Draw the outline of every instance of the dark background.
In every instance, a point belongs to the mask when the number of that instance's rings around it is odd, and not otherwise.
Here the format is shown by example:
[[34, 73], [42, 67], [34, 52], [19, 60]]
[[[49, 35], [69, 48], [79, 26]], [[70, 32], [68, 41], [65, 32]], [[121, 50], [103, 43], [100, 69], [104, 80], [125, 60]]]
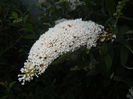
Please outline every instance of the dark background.
[[[34, 6], [29, 4], [22, 1], [6, 0], [0, 0], [0, 99], [126, 99], [126, 96], [129, 92], [129, 88], [133, 87], [133, 49], [132, 44], [133, 46], [133, 12], [132, 14], [133, 6], [133, 0], [122, 0], [121, 4], [119, 0], [81, 0], [85, 2], [85, 5], [80, 5], [74, 10], [70, 10], [69, 4], [64, 2], [57, 2], [60, 0], [48, 0], [44, 3], [38, 3]], [[60, 57], [51, 64], [44, 74], [23, 86], [18, 82], [17, 76], [20, 72], [20, 68], [22, 68], [23, 64], [27, 58], [29, 50], [33, 44], [39, 37], [43, 33], [55, 25], [55, 21], [62, 18], [72, 19], [81, 18], [84, 20], [92, 20], [96, 22], [105, 26], [109, 31], [117, 36], [115, 42], [107, 41], [103, 43], [99, 43], [97, 47], [93, 48], [89, 51], [85, 48], [81, 48], [77, 51], [73, 53], [68, 53]]]

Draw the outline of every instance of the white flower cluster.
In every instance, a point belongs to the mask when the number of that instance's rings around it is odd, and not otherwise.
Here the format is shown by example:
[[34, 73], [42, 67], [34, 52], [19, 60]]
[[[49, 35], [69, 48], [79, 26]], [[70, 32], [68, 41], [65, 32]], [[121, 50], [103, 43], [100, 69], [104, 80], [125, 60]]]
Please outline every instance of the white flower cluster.
[[38, 2], [43, 3], [47, 2], [47, 0], [38, 0]]
[[129, 90], [129, 93], [127, 94], [127, 98], [132, 99], [133, 99], [133, 88], [132, 86]]
[[54, 26], [56, 27], [51, 28], [46, 32], [40, 36], [39, 40], [37, 40], [34, 44], [31, 49], [27, 60], [24, 64], [24, 67], [20, 69], [22, 74], [17, 75], [19, 76], [18, 80], [23, 83], [21, 84], [24, 85], [25, 83], [25, 81], [29, 81], [33, 79], [33, 76], [37, 76], [43, 73], [50, 64], [57, 58], [61, 55], [68, 52], [72, 52], [81, 47], [82, 46], [86, 46], [89, 50], [91, 47], [95, 47], [97, 43], [96, 43], [99, 38], [100, 33], [101, 34], [106, 35], [106, 31], [105, 33], [104, 28], [102, 25], [95, 24], [97, 23], [90, 21], [82, 21], [82, 19], [77, 19], [73, 20], [66, 20], [56, 25]]
[[69, 3], [71, 5], [69, 5], [71, 10], [75, 10], [77, 7], [78, 6], [83, 4], [83, 1], [77, 0], [64, 0], [64, 1]]

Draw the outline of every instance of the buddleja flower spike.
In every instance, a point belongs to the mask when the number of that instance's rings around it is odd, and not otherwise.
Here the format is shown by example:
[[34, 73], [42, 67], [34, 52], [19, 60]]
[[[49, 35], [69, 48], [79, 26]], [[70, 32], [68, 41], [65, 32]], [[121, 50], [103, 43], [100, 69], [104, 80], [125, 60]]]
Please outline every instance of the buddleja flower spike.
[[18, 79], [22, 84], [23, 86], [25, 83], [25, 81], [31, 81], [35, 75], [37, 77], [44, 72], [49, 65], [57, 58], [61, 55], [68, 52], [72, 52], [78, 49], [82, 46], [86, 46], [88, 50], [89, 49], [92, 49], [91, 48], [96, 46], [98, 40], [103, 41], [106, 39], [104, 38], [111, 37], [112, 39], [112, 35], [108, 35], [106, 31], [104, 31], [104, 26], [94, 23], [96, 22], [88, 21], [82, 21], [82, 19], [77, 19], [73, 20], [66, 20], [57, 24], [52, 28], [51, 27], [48, 31], [41, 35], [39, 39], [35, 42], [30, 51], [29, 54], [28, 58], [24, 64], [24, 67], [20, 69], [21, 73], [21, 74], [18, 75]]

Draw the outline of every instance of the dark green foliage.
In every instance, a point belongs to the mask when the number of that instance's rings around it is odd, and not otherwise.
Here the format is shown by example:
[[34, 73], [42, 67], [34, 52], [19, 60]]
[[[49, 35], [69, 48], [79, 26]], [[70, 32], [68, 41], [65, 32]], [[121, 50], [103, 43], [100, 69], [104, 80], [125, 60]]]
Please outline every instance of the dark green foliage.
[[[20, 2], [16, 2], [13, 0], [0, 0], [0, 99], [126, 99], [126, 94], [128, 93], [128, 89], [133, 86], [133, 46], [133, 16], [132, 11], [133, 5], [133, 1], [129, 0], [124, 0], [120, 1], [116, 0], [83, 0], [86, 4], [78, 6], [75, 10], [71, 11], [68, 7], [68, 4], [64, 2], [59, 2], [59, 0], [47, 0], [48, 2], [40, 4], [43, 15], [39, 16], [40, 23], [35, 23], [30, 20], [29, 10], [22, 6]], [[46, 31], [50, 27], [54, 26], [56, 20], [62, 18], [73, 19], [77, 18], [81, 18], [84, 20], [92, 20], [103, 25], [107, 28], [110, 33], [116, 34], [117, 38], [114, 42], [108, 41], [103, 43], [99, 43], [97, 47], [93, 48], [89, 51], [83, 47], [76, 51], [72, 53], [68, 53], [60, 57], [51, 64], [44, 74], [23, 86], [19, 83], [17, 79], [17, 75], [24, 62], [33, 43], [38, 39], [39, 35]]]

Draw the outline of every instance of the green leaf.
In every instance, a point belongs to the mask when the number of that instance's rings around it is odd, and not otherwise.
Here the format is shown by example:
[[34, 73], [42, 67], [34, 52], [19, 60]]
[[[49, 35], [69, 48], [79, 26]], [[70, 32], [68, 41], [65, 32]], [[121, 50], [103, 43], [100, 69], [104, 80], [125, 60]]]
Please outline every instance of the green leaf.
[[32, 24], [24, 24], [24, 28], [23, 28], [18, 31], [24, 31], [29, 32], [33, 32], [33, 28]]
[[8, 97], [9, 96], [4, 96], [0, 99], [7, 99]]
[[15, 86], [16, 81], [14, 81], [9, 84], [9, 88], [10, 90], [13, 86], [14, 84]]
[[101, 46], [99, 51], [100, 55], [106, 55], [108, 50], [108, 48], [106, 44], [103, 44], [103, 46]]
[[132, 49], [129, 45], [125, 45], [125, 46], [133, 55], [133, 50]]
[[16, 12], [12, 12], [10, 17], [8, 18], [13, 19], [17, 19], [18, 17], [18, 13]]
[[28, 21], [29, 15], [25, 15], [23, 18], [24, 23], [26, 23], [27, 19]]
[[75, 67], [70, 68], [70, 71], [77, 71], [81, 69], [77, 66], [73, 66]]
[[124, 47], [122, 47], [120, 52], [120, 56], [121, 64], [124, 65], [125, 65], [128, 59], [128, 50]]
[[106, 66], [107, 71], [110, 71], [112, 64], [112, 57], [110, 55], [106, 55], [104, 58], [104, 59]]
[[128, 17], [124, 16], [120, 16], [120, 18], [130, 21], [133, 21], [133, 18]]
[[35, 39], [37, 37], [33, 34], [27, 34], [22, 37], [24, 39]]
[[133, 50], [130, 44], [128, 44], [130, 43], [125, 40], [119, 42], [126, 48], [133, 54]]
[[115, 1], [113, 0], [105, 0], [105, 8], [110, 16], [112, 16], [115, 10]]

